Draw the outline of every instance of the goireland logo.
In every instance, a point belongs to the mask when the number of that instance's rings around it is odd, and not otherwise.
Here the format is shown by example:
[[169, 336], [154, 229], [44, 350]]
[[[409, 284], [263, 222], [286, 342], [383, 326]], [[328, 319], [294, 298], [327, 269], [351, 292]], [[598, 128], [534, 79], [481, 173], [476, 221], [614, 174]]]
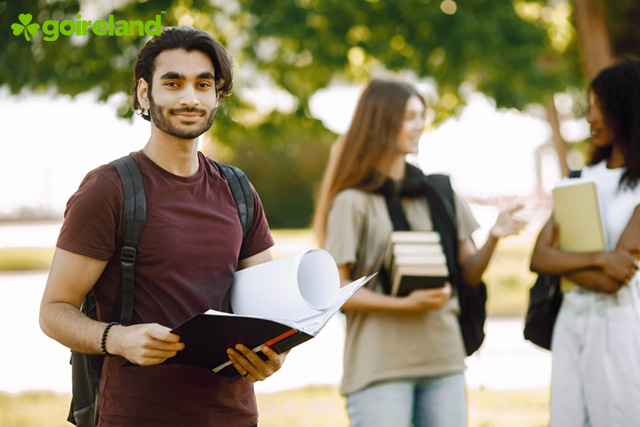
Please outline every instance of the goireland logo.
[[[21, 23], [14, 23], [11, 27], [15, 36], [19, 36], [24, 32], [25, 41], [31, 41], [30, 35], [35, 37], [42, 28], [44, 41], [54, 41], [58, 39], [60, 35], [67, 36], [86, 36], [91, 32], [97, 36], [103, 36], [107, 35], [112, 36], [148, 36], [159, 35], [161, 31], [161, 15], [156, 15], [155, 20], [149, 20], [145, 22], [138, 20], [115, 20], [114, 15], [109, 15], [106, 20], [83, 20], [81, 15], [77, 13], [75, 21], [69, 19], [60, 21], [58, 20], [47, 20], [43, 22], [41, 27], [38, 23], [31, 23], [32, 18], [32, 14], [20, 14], [18, 18]], [[161, 14], [166, 13], [162, 10]]]
[[19, 36], [23, 31], [26, 40], [30, 42], [29, 34], [36, 35], [40, 27], [40, 25], [36, 23], [30, 23], [32, 19], [32, 14], [20, 14], [19, 19], [20, 23], [14, 23], [11, 27], [15, 36]]

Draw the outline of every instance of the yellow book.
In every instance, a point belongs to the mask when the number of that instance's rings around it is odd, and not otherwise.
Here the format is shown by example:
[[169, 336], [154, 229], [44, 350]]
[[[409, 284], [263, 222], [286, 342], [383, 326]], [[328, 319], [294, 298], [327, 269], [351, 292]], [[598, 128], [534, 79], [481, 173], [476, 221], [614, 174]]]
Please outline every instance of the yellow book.
[[564, 251], [573, 252], [594, 252], [606, 250], [606, 241], [601, 210], [598, 199], [595, 181], [572, 179], [558, 185], [552, 190], [554, 205], [554, 218], [559, 226], [559, 248]]
[[[598, 198], [596, 183], [590, 180], [570, 179], [560, 184], [552, 190], [554, 205], [554, 218], [559, 226], [559, 248], [564, 251], [575, 252], [596, 252], [606, 250], [606, 239], [602, 213]], [[561, 291], [566, 292], [578, 285], [564, 277], [561, 277]]]

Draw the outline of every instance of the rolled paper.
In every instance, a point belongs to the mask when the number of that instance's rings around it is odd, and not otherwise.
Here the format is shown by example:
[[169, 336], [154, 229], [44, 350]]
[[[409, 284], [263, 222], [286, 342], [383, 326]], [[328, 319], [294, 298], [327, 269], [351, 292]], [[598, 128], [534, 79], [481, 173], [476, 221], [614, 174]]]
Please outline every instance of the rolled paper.
[[329, 253], [319, 248], [306, 251], [237, 271], [235, 275], [231, 293], [231, 305], [233, 313], [241, 315], [248, 315], [276, 319], [283, 319], [298, 321], [316, 315], [333, 304], [340, 288], [340, 279], [336, 263]]

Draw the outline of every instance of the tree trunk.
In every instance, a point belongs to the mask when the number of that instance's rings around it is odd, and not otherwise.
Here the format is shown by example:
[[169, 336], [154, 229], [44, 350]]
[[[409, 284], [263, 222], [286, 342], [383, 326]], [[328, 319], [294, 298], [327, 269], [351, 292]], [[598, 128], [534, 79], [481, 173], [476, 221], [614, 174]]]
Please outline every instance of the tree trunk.
[[[603, 0], [573, 0], [574, 8], [574, 24], [577, 32], [585, 78], [590, 82], [601, 70], [614, 62], [611, 46], [609, 33], [606, 22]], [[553, 99], [547, 103], [547, 117], [552, 129], [552, 140], [557, 153], [562, 178], [568, 176], [569, 168], [567, 160], [568, 147], [560, 133], [560, 126], [557, 111]]]
[[574, 6], [574, 21], [577, 33], [586, 80], [591, 81], [601, 69], [605, 68], [613, 63], [613, 58], [609, 33], [606, 22], [604, 5], [602, 0], [573, 0]]
[[560, 124], [556, 107], [553, 98], [547, 102], [546, 111], [547, 109], [547, 119], [552, 129], [552, 140], [558, 157], [560, 170], [562, 177], [568, 177], [569, 169], [567, 158], [567, 151], [568, 153], [567, 145], [560, 132]]

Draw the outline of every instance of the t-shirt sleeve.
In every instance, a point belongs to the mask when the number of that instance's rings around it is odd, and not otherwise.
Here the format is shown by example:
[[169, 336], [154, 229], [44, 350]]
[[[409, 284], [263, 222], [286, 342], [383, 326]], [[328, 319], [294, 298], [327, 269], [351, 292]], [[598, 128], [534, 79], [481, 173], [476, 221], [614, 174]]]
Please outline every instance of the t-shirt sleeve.
[[119, 180], [114, 169], [109, 166], [103, 166], [93, 171], [89, 172], [77, 190], [68, 201], [65, 211], [63, 224], [56, 245], [60, 249], [104, 261], [111, 259], [116, 247], [116, 242], [121, 222], [122, 192]]
[[454, 193], [454, 201], [456, 210], [456, 214], [458, 230], [458, 238], [460, 242], [468, 240], [472, 235], [475, 230], [479, 228], [479, 224], [473, 215], [472, 211], [466, 201], [456, 193]]
[[258, 194], [252, 186], [252, 189], [254, 201], [254, 213], [253, 224], [243, 241], [239, 259], [244, 259], [252, 256], [271, 248], [274, 244], [264, 210]]
[[336, 262], [338, 266], [355, 263], [358, 257], [359, 248], [365, 223], [365, 205], [358, 192], [354, 190], [344, 190], [336, 195], [332, 203], [327, 216], [326, 233], [324, 249], [331, 254]]

